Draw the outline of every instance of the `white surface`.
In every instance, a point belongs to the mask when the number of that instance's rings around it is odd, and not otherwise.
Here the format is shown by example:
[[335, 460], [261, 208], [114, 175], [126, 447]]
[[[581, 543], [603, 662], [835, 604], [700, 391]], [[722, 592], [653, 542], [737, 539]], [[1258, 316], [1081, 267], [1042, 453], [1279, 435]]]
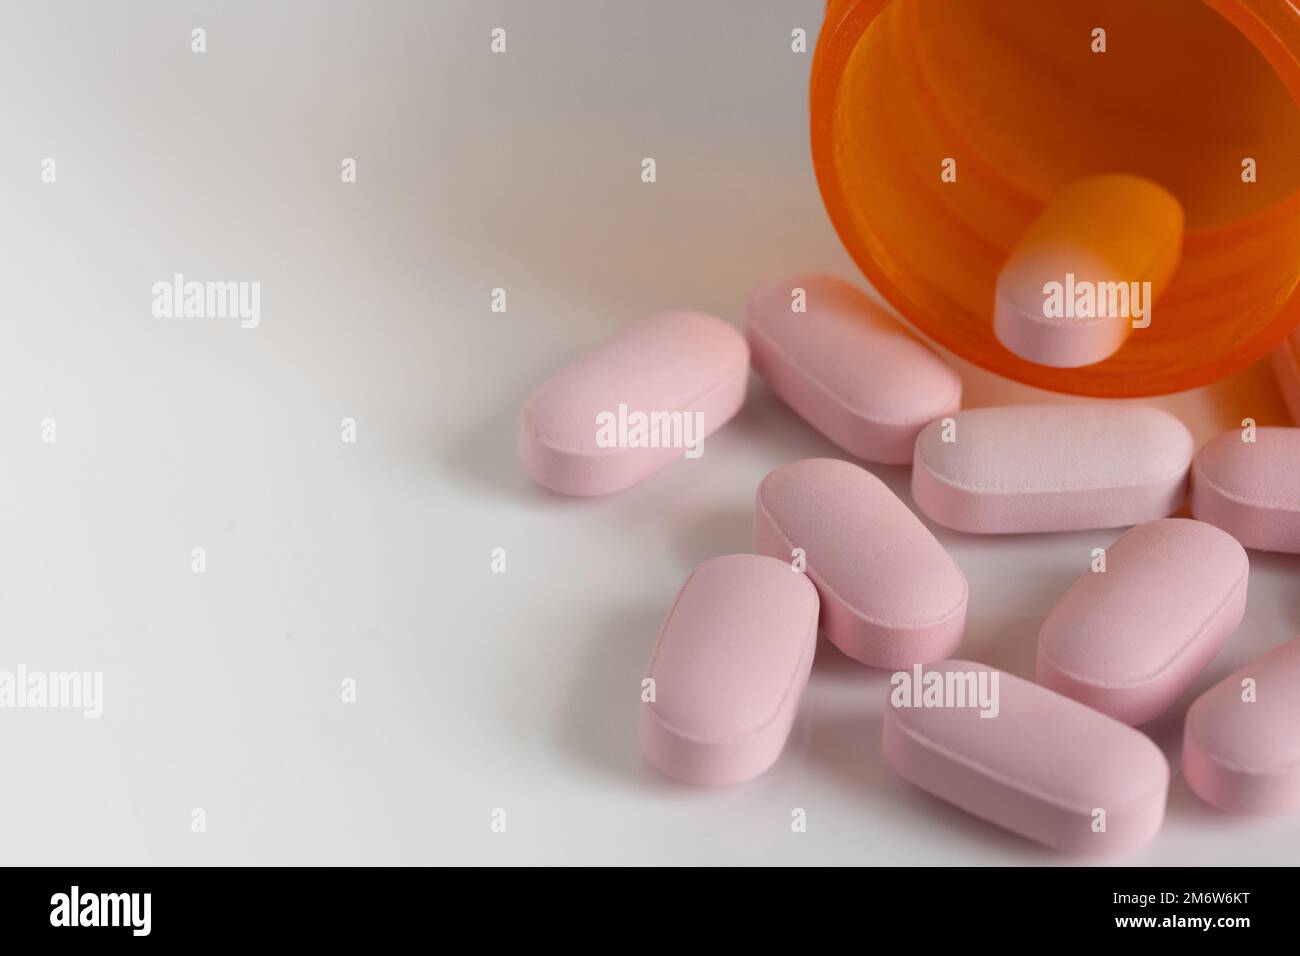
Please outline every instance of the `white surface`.
[[[0, 437], [0, 668], [103, 670], [106, 712], [98, 722], [67, 711], [0, 711], [0, 860], [11, 863], [707, 862], [1052, 863], [1063, 859], [969, 818], [896, 780], [881, 761], [879, 713], [886, 679], [822, 646], [788, 751], [764, 779], [715, 793], [673, 785], [642, 764], [635, 738], [640, 678], [664, 610], [686, 572], [709, 556], [748, 549], [751, 494], [768, 469], [798, 457], [837, 453], [755, 383], [747, 408], [692, 462], [679, 462], [627, 493], [603, 500], [563, 500], [531, 484], [515, 462], [516, 414], [527, 389], [572, 355], [633, 318], [668, 306], [707, 309], [738, 322], [749, 289], [782, 273], [815, 268], [857, 279], [822, 210], [806, 153], [806, 57], [788, 51], [792, 27], [817, 28], [822, 3], [468, 2], [418, 4], [8, 4], [0, 44], [7, 142], [0, 159]], [[988, 539], [939, 532], [972, 584], [968, 633], [960, 654], [1031, 675], [1037, 624], [1111, 531]], [[1204, 807], [1177, 778], [1164, 832], [1128, 863], [1286, 863], [1300, 851], [1300, 816], [1237, 820]], [[1300, 631], [1300, 558], [1254, 554], [1247, 621], [1195, 690]], [[232, 320], [154, 319], [150, 286], [178, 271], [192, 278], [261, 281], [262, 326], [242, 331]], [[1266, 367], [1212, 389], [1164, 400], [1203, 439], [1249, 415], [1266, 425], [1284, 418]], [[1045, 398], [965, 368], [968, 405]], [[1175, 763], [1184, 701], [1151, 729]], [[908, 501], [906, 468], [873, 468]], [[508, 28], [508, 54], [488, 53], [489, 29]], [[342, 157], [357, 157], [360, 182], [339, 183]], [[208, 53], [189, 53], [191, 27], [208, 29]], [[488, 311], [492, 287], [508, 289], [508, 314]], [[658, 159], [658, 183], [639, 182], [641, 157]], [[489, 572], [493, 547], [507, 548], [507, 574]], [[341, 418], [358, 420], [357, 444], [340, 442]], [[207, 548], [208, 573], [190, 572], [192, 548]], [[57, 158], [58, 183], [39, 182], [45, 156]], [[793, 807], [808, 811], [808, 833], [790, 832]], [[39, 441], [43, 418], [57, 419], [57, 444]], [[358, 703], [339, 701], [344, 678], [358, 681]], [[193, 807], [207, 810], [208, 832], [190, 832]], [[495, 807], [507, 809], [507, 832], [489, 832]]]

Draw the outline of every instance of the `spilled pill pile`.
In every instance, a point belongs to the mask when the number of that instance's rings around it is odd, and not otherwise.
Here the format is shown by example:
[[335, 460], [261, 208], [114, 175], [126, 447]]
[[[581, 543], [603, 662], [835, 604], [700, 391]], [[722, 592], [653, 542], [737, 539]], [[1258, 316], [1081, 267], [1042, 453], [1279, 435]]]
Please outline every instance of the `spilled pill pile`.
[[[1124, 402], [960, 409], [962, 385], [957, 373], [868, 296], [840, 279], [805, 274], [765, 285], [750, 296], [744, 335], [719, 318], [692, 312], [671, 312], [639, 321], [535, 388], [523, 405], [519, 452], [524, 469], [545, 487], [570, 495], [600, 495], [627, 488], [694, 450], [741, 409], [750, 367], [805, 421], [858, 462], [910, 465], [915, 509], [938, 525], [976, 535], [1129, 528], [1105, 551], [1103, 566], [1084, 570], [1041, 622], [1034, 682], [959, 657], [970, 590], [963, 572], [917, 514], [868, 469], [854, 461], [819, 457], [782, 464], [753, 490], [753, 554], [720, 555], [692, 570], [669, 606], [646, 673], [655, 691], [640, 707], [639, 744], [649, 763], [675, 778], [701, 785], [737, 784], [765, 772], [780, 756], [809, 678], [819, 633], [861, 665], [895, 671], [884, 712], [881, 751], [898, 776], [970, 813], [1060, 851], [1118, 853], [1149, 841], [1163, 824], [1171, 771], [1162, 751], [1139, 728], [1169, 710], [1231, 638], [1245, 614], [1250, 571], [1246, 548], [1300, 553], [1300, 427], [1220, 434], [1198, 451], [1181, 420], [1160, 409]], [[1272, 812], [1300, 809], [1300, 643], [1297, 637], [1201, 694], [1186, 715], [1183, 772], [1194, 793], [1223, 811]], [[1011, 286], [999, 288], [999, 334], [1048, 360], [1065, 362], [1068, 351], [1091, 362], [1121, 346], [1127, 328], [1087, 332], [1065, 323], [1054, 354], [1041, 328], [1015, 331]], [[1176, 258], [1177, 211], [1139, 180], [1100, 185], [1137, 194], [1167, 235], [1151, 249], [1122, 252], [1151, 263], [1150, 251]], [[1300, 399], [1299, 339], [1293, 336], [1273, 360], [1284, 393]], [[1030, 270], [1050, 236], [1047, 226], [1008, 262], [1008, 270]], [[1151, 281], [1158, 287], [1173, 265], [1156, 263]], [[1081, 195], [1096, 207], [1098, 184], [1084, 184]]]

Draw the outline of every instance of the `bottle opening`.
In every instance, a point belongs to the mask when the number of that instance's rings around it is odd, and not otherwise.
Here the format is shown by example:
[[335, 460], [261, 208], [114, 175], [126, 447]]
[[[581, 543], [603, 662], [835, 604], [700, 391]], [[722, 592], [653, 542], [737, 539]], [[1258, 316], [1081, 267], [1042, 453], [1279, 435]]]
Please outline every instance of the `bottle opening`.
[[[1109, 396], [1160, 394], [1214, 381], [1264, 355], [1300, 322], [1300, 107], [1300, 12], [1282, 0], [1099, 0], [1058, 4], [1032, 0], [847, 0], [831, 4], [814, 67], [812, 99], [814, 161], [830, 215], [854, 258], [879, 291], [925, 334], [963, 358], [1017, 380], [1056, 391]], [[1185, 214], [1182, 256], [1149, 327], [1135, 329], [1115, 355], [1083, 368], [1046, 368], [1012, 354], [993, 335], [996, 278], [1019, 240], [1056, 193], [1081, 176], [1118, 173], [1145, 177], [1176, 196]]]

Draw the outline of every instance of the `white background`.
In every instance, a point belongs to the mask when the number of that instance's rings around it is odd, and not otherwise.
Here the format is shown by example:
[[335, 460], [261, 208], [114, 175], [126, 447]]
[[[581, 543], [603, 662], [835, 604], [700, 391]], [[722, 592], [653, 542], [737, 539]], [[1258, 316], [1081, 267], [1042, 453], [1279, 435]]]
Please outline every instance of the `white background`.
[[[814, 269], [857, 279], [824, 214], [809, 165], [805, 98], [810, 57], [789, 52], [791, 28], [817, 33], [821, 2], [471, 2], [432, 3], [6, 3], [0, 50], [5, 139], [0, 165], [0, 669], [104, 671], [105, 713], [98, 722], [69, 711], [0, 711], [0, 860], [7, 863], [1051, 863], [1067, 861], [936, 801], [893, 777], [879, 754], [885, 680], [823, 644], [787, 752], [765, 777], [717, 792], [676, 785], [643, 764], [636, 742], [639, 682], [666, 607], [688, 570], [712, 555], [748, 550], [751, 495], [765, 472], [797, 457], [839, 454], [754, 382], [747, 406], [696, 461], [676, 463], [629, 492], [601, 500], [564, 500], [530, 483], [514, 457], [518, 410], [527, 390], [576, 353], [640, 316], [672, 306], [710, 310], [738, 323], [750, 288], [785, 273]], [[937, 530], [972, 585], [964, 655], [1031, 676], [1038, 623], [1112, 531], [983, 539]], [[1300, 816], [1238, 819], [1208, 809], [1175, 776], [1164, 831], [1124, 863], [1295, 863]], [[1300, 631], [1300, 558], [1253, 554], [1247, 621], [1193, 691]], [[262, 282], [262, 326], [243, 331], [233, 319], [154, 319], [150, 286], [178, 271], [193, 279]], [[1285, 420], [1266, 366], [1224, 384], [1164, 400], [1202, 440], [1248, 415], [1267, 425]], [[1050, 399], [962, 366], [968, 405]], [[1181, 719], [1190, 695], [1149, 729], [1177, 767]], [[907, 469], [872, 467], [907, 501]], [[488, 52], [493, 26], [508, 28], [508, 54]], [[342, 157], [358, 159], [359, 183], [340, 183]], [[208, 53], [190, 53], [192, 27], [207, 28]], [[658, 183], [640, 183], [642, 157], [658, 160]], [[488, 310], [495, 286], [509, 291], [505, 316]], [[507, 574], [489, 572], [494, 547], [507, 548]], [[340, 442], [342, 418], [357, 419], [357, 444]], [[57, 159], [57, 183], [40, 183], [42, 158]], [[57, 419], [57, 443], [40, 442], [42, 419]], [[793, 807], [807, 810], [808, 832], [791, 833]], [[190, 572], [194, 547], [207, 549], [207, 573]], [[343, 679], [357, 680], [358, 703], [340, 702]], [[489, 832], [495, 807], [507, 810], [507, 832]], [[207, 811], [207, 833], [190, 832], [195, 807]]]

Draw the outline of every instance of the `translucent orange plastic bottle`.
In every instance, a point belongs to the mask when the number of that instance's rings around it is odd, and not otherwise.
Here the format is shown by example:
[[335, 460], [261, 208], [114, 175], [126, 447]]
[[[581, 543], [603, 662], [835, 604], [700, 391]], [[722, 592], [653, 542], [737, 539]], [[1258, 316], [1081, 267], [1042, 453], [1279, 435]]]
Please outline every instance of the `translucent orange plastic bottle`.
[[[958, 355], [1010, 378], [1052, 390], [1095, 396], [1137, 396], [1172, 392], [1212, 382], [1262, 357], [1300, 324], [1300, 0], [831, 0], [815, 53], [810, 94], [812, 155], [825, 207], [848, 250], [873, 285], [918, 329]], [[1077, 368], [1042, 367], [1011, 354], [994, 336], [992, 318], [996, 276], [1017, 241], [1057, 189], [1080, 176], [1106, 172], [1130, 173], [1152, 179], [1177, 196], [1187, 216], [1182, 258], [1150, 327], [1134, 331], [1119, 352], [1099, 363]]]

